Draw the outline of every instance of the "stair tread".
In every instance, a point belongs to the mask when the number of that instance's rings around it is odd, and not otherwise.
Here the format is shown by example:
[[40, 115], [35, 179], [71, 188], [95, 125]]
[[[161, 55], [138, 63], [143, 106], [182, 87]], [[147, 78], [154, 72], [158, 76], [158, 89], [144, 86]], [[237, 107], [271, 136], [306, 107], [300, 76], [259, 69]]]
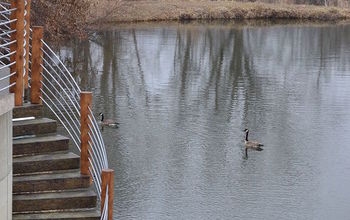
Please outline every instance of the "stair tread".
[[31, 117], [39, 117], [42, 115], [43, 105], [38, 104], [24, 103], [23, 102], [23, 106], [18, 106], [14, 107], [13, 112], [13, 118]]
[[13, 199], [14, 201], [35, 200], [57, 199], [73, 198], [86, 197], [95, 197], [96, 193], [92, 189], [88, 188], [88, 189], [79, 190], [71, 191], [63, 191], [51, 192], [37, 193], [33, 193], [18, 195], [13, 195]]
[[56, 153], [37, 155], [25, 156], [13, 158], [13, 163], [29, 162], [36, 161], [49, 161], [53, 160], [70, 159], [79, 159], [81, 158], [77, 155], [71, 152], [64, 152], [62, 153]]
[[13, 137], [18, 137], [23, 136], [44, 134], [55, 133], [57, 130], [57, 121], [51, 119], [45, 118], [34, 118], [36, 119], [17, 120], [13, 121]]
[[32, 119], [17, 121], [13, 121], [13, 126], [18, 126], [33, 125], [49, 123], [56, 123], [56, 121], [48, 118], [35, 118], [37, 119]]
[[65, 212], [43, 213], [35, 214], [21, 214], [13, 215], [13, 219], [15, 220], [19, 220], [46, 219], [62, 219], [87, 218], [98, 218], [101, 216], [99, 211], [95, 210], [84, 210], [82, 211], [77, 211], [71, 212], [73, 211]]
[[76, 170], [72, 171], [63, 173], [59, 172], [53, 173], [49, 173], [30, 175], [18, 176], [14, 176], [13, 178], [13, 182], [30, 181], [50, 180], [57, 179], [63, 179], [74, 178], [87, 177], [83, 175], [82, 175], [79, 170]]
[[28, 155], [36, 155], [47, 154], [56, 152], [65, 151], [69, 150], [69, 138], [64, 136], [53, 133], [39, 135], [33, 136], [27, 136], [19, 138], [13, 138], [13, 156], [18, 157]]
[[37, 136], [25, 138], [14, 139], [13, 141], [13, 145], [28, 144], [44, 142], [49, 142], [65, 140], [69, 140], [70, 139], [66, 137], [58, 134], [50, 134], [52, 135], [38, 136]]
[[22, 106], [15, 106], [14, 109], [20, 109], [31, 108], [36, 107], [41, 108], [44, 106], [40, 104], [34, 104], [26, 102], [24, 102]]

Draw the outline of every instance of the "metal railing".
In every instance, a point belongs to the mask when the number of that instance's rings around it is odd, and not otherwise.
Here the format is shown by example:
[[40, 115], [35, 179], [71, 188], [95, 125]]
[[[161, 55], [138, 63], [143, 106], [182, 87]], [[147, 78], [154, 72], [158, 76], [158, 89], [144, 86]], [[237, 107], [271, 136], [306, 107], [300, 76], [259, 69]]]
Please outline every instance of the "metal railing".
[[[42, 95], [40, 98], [44, 104], [48, 107], [64, 127], [70, 136], [74, 144], [80, 152], [82, 152], [81, 127], [81, 103], [80, 95], [82, 92], [72, 75], [63, 63], [46, 42], [42, 40], [43, 46], [41, 50], [43, 54], [41, 66], [43, 70], [41, 83], [42, 87], [40, 90]], [[88, 135], [88, 151], [89, 173], [92, 178], [94, 187], [100, 200], [102, 197], [102, 181], [101, 177], [104, 169], [108, 169], [108, 162], [106, 150], [102, 135], [98, 123], [90, 106], [88, 108], [88, 126], [89, 130]], [[104, 207], [106, 210], [102, 211], [102, 215], [101, 219], [108, 219], [108, 203], [109, 202], [105, 202]], [[105, 196], [106, 201], [108, 201], [108, 191]]]
[[15, 13], [17, 9], [15, 8], [11, 8], [10, 4], [1, 2], [0, 5], [0, 74], [1, 72], [0, 79], [0, 92], [6, 91], [16, 85], [16, 82], [9, 83], [11, 77], [13, 77], [17, 72], [6, 71], [15, 65], [16, 61], [11, 62], [11, 56], [16, 56], [16, 51], [10, 51], [10, 47], [16, 44], [16, 40], [11, 40], [11, 35], [17, 31], [15, 30], [11, 30], [10, 26], [16, 23], [17, 19], [10, 19], [11, 13]]
[[[108, 162], [106, 150], [102, 135], [97, 121], [92, 110], [92, 93], [82, 92], [73, 76], [58, 56], [43, 39], [43, 27], [37, 27], [29, 28], [30, 21], [29, 19], [28, 12], [30, 16], [30, 0], [12, 0], [11, 4], [0, 2], [0, 70], [10, 69], [9, 73], [4, 76], [0, 77], [0, 92], [10, 89], [10, 92], [15, 92], [15, 103], [17, 107], [23, 104], [23, 96], [24, 84], [27, 84], [31, 94], [30, 98], [32, 104], [43, 104], [48, 107], [65, 129], [69, 135], [74, 144], [81, 153], [81, 174], [90, 176], [93, 185], [101, 202], [101, 219], [112, 219], [113, 201], [113, 179], [114, 171], [108, 168]], [[1, 87], [1, 81], [10, 80]]]

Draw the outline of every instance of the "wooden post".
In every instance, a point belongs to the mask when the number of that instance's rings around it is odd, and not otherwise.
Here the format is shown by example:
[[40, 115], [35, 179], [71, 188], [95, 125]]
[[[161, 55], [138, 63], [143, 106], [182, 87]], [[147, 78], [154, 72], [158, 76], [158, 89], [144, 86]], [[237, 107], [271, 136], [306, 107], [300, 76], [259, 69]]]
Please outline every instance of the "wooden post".
[[92, 180], [91, 175], [89, 171], [89, 141], [91, 141], [89, 137], [89, 124], [91, 127], [91, 123], [88, 116], [90, 115], [89, 106], [91, 109], [92, 101], [92, 93], [90, 92], [81, 92], [80, 96], [81, 114], [81, 156], [80, 160], [81, 174], [84, 175], [89, 175], [90, 177], [90, 184]]
[[42, 94], [41, 95], [42, 82], [41, 84], [42, 76], [42, 70], [43, 72], [42, 64], [43, 62], [42, 58], [43, 54], [42, 49], [43, 45], [42, 41], [43, 37], [43, 27], [35, 26], [37, 27], [33, 27], [32, 46], [32, 64], [31, 93], [31, 103], [34, 104], [42, 104], [42, 100], [40, 98]]
[[25, 68], [26, 74], [24, 78], [24, 88], [27, 89], [28, 89], [28, 85], [29, 69], [29, 50], [30, 26], [31, 7], [31, 0], [27, 0], [27, 4], [25, 7], [25, 9], [27, 13], [25, 17], [26, 24], [25, 28], [26, 32], [26, 38], [25, 36], [26, 43], [25, 52], [26, 50], [25, 62], [26, 60]]
[[11, 8], [18, 8], [10, 16], [11, 19], [16, 19], [18, 20], [11, 25], [11, 29], [17, 31], [11, 35], [11, 40], [16, 40], [16, 43], [12, 44], [10, 47], [11, 52], [16, 51], [16, 54], [10, 58], [11, 62], [16, 61], [12, 68], [10, 68], [11, 73], [15, 72], [17, 73], [10, 78], [10, 84], [17, 82], [14, 88], [9, 91], [15, 93], [15, 106], [22, 106], [23, 102], [23, 83], [24, 61], [24, 45], [23, 47], [24, 41], [24, 13], [25, 5], [24, 0], [12, 0], [11, 4]]
[[113, 220], [113, 208], [114, 188], [114, 170], [110, 169], [104, 169], [103, 171], [102, 169], [101, 180], [102, 178], [101, 193], [101, 215], [103, 212], [104, 206], [105, 204], [107, 187], [108, 185], [108, 220]]

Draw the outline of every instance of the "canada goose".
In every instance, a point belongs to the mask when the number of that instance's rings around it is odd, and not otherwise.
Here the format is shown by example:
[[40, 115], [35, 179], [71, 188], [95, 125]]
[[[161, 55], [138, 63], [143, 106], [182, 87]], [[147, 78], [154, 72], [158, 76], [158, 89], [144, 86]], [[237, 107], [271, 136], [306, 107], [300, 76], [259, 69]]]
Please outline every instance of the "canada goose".
[[248, 139], [249, 131], [250, 130], [246, 129], [244, 131], [246, 135], [245, 136], [245, 152], [246, 156], [248, 156], [248, 152], [247, 154], [248, 149], [252, 149], [257, 151], [261, 151], [263, 150], [262, 146], [264, 146], [263, 144], [256, 141], [249, 141]]
[[101, 119], [99, 123], [103, 126], [108, 126], [116, 128], [118, 128], [119, 124], [118, 122], [117, 124], [117, 122], [110, 119], [106, 119], [105, 121], [104, 116], [104, 115], [105, 114], [101, 113], [98, 115], [102, 118]]

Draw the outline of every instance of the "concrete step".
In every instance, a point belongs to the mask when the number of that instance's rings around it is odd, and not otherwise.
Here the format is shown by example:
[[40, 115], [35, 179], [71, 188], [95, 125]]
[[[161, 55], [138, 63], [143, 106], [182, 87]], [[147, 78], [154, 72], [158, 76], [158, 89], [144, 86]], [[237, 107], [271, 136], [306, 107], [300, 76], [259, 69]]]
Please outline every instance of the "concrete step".
[[13, 141], [13, 154], [14, 156], [23, 155], [46, 154], [47, 153], [59, 151], [65, 151], [69, 149], [69, 139], [63, 136], [54, 134], [53, 135], [41, 136], [31, 137], [27, 138], [15, 139]]
[[32, 213], [46, 211], [53, 211], [57, 210], [66, 211], [77, 209], [81, 209], [96, 208], [96, 202], [97, 200], [96, 193], [90, 188], [87, 189], [74, 191], [66, 191], [46, 193], [38, 193], [18, 195], [13, 195], [13, 214], [22, 213]]
[[55, 133], [57, 129], [57, 125], [56, 121], [51, 119], [45, 118], [42, 118], [38, 119], [34, 119], [19, 121], [14, 121], [13, 124], [13, 137], [23, 136], [28, 135], [38, 135], [42, 134]]
[[13, 177], [13, 193], [18, 194], [38, 192], [42, 192], [59, 191], [67, 190], [88, 188], [90, 185], [89, 176], [80, 174], [80, 170], [73, 170], [65, 172], [59, 172], [44, 174], [17, 176]]
[[14, 107], [13, 112], [13, 118], [20, 118], [29, 117], [33, 117], [37, 118], [42, 117], [43, 107], [42, 105], [31, 104], [29, 103], [24, 103], [23, 106], [18, 107]]
[[60, 152], [56, 153], [46, 154], [41, 155], [27, 156], [13, 158], [13, 174], [21, 174], [32, 173], [45, 172], [62, 170], [77, 169], [80, 167], [80, 157], [74, 153], [68, 152]]
[[84, 210], [84, 211], [64, 212], [45, 213], [37, 214], [25, 214], [13, 215], [13, 220], [100, 220], [100, 212], [96, 210]]

